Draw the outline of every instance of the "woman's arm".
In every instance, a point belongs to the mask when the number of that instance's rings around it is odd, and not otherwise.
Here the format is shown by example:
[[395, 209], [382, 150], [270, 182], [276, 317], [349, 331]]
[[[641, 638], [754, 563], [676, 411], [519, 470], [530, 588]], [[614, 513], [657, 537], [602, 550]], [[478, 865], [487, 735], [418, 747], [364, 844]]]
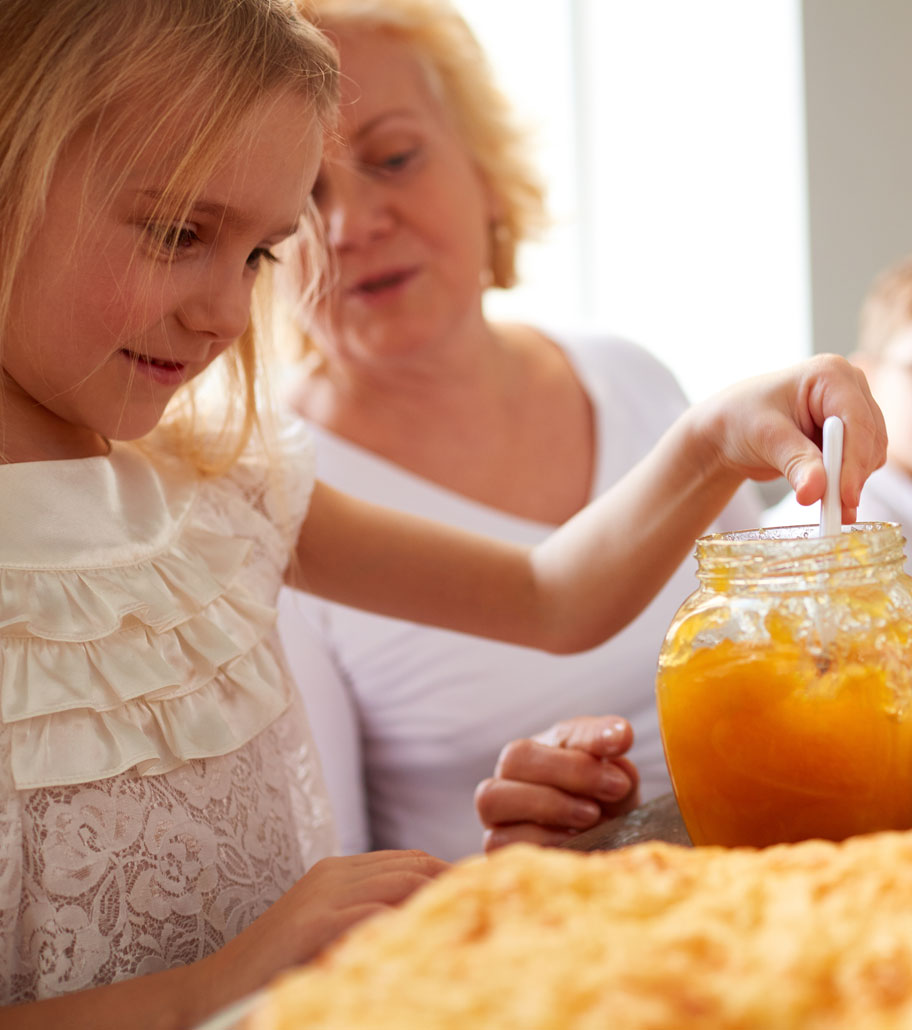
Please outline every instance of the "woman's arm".
[[886, 442], [883, 420], [862, 375], [843, 358], [825, 354], [792, 369], [742, 383], [690, 409], [675, 422], [649, 454], [613, 487], [530, 551], [356, 501], [318, 483], [298, 541], [298, 585], [331, 599], [384, 614], [558, 652], [585, 650], [612, 636], [644, 608], [745, 478], [766, 479], [785, 474], [802, 503], [812, 503], [824, 494], [825, 474], [818, 445], [822, 423], [828, 415], [838, 414], [846, 424], [841, 491], [844, 521], [852, 521], [865, 478], [884, 461]]

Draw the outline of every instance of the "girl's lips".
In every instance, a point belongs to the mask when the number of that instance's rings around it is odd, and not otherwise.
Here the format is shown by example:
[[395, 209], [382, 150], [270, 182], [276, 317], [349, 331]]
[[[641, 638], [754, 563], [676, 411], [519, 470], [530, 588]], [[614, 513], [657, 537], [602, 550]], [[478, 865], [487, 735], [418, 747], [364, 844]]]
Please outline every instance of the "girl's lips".
[[138, 354], [122, 348], [121, 353], [131, 361], [136, 372], [144, 375], [151, 380], [162, 385], [171, 386], [178, 385], [184, 381], [186, 365], [180, 362], [171, 361]]

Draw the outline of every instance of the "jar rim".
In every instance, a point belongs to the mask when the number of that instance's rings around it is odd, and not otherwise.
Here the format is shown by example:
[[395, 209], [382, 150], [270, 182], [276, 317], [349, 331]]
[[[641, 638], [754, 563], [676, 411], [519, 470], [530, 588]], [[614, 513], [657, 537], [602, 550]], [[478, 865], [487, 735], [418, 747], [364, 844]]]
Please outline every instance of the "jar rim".
[[705, 582], [716, 579], [721, 574], [729, 581], [775, 577], [807, 578], [841, 570], [845, 573], [866, 568], [883, 567], [901, 568], [903, 562], [905, 541], [900, 524], [893, 522], [862, 522], [844, 526], [839, 534], [820, 536], [817, 525], [770, 527], [707, 535], [697, 540], [698, 578]]
[[802, 541], [806, 541], [809, 549], [831, 549], [836, 542], [854, 533], [866, 533], [869, 538], [880, 539], [886, 542], [898, 535], [902, 538], [902, 526], [897, 522], [875, 522], [871, 521], [843, 525], [838, 536], [820, 536], [818, 524], [775, 526], [708, 534], [698, 538], [697, 544], [709, 546], [725, 545], [736, 551], [756, 550], [757, 545], [770, 543], [775, 545], [786, 541], [793, 542], [798, 547], [802, 547]]

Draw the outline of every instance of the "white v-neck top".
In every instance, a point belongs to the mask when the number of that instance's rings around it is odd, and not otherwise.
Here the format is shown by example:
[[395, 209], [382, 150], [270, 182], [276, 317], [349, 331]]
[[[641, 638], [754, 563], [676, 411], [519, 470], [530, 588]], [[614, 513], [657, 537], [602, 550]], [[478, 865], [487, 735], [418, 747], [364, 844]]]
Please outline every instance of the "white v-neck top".
[[[653, 692], [657, 653], [678, 604], [696, 587], [695, 563], [686, 561], [645, 612], [607, 644], [581, 655], [558, 656], [368, 614], [285, 589], [279, 602], [279, 627], [292, 670], [303, 696], [321, 753], [345, 852], [384, 847], [420, 847], [449, 860], [479, 850], [482, 836], [472, 800], [476, 783], [492, 773], [499, 750], [508, 740], [538, 732], [559, 719], [575, 715], [615, 713], [630, 719], [637, 739], [632, 754], [640, 770], [644, 800], [670, 789], [656, 717]], [[604, 491], [644, 455], [687, 403], [671, 373], [643, 349], [621, 339], [559, 340], [591, 400], [597, 431], [592, 497]], [[310, 426], [316, 438], [318, 478], [352, 495], [511, 541], [534, 545], [554, 528], [516, 517], [449, 491], [319, 427]], [[719, 525], [731, 529], [755, 526], [759, 508], [751, 493], [737, 496]]]
[[275, 599], [313, 484], [313, 450], [301, 430], [283, 442], [297, 474], [279, 490], [260, 459], [243, 460], [225, 477], [201, 481], [184, 462], [117, 442], [107, 457], [0, 466], [0, 1005], [43, 998], [195, 961], [216, 949], [255, 919], [336, 843], [330, 807], [298, 694], [288, 676], [275, 629]]

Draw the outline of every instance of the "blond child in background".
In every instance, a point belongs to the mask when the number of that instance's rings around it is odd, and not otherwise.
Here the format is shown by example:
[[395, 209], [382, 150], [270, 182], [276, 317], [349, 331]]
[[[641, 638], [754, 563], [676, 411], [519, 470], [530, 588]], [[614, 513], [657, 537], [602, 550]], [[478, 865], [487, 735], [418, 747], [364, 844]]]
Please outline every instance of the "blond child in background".
[[[885, 419], [888, 437], [887, 463], [870, 477], [863, 491], [857, 515], [860, 521], [888, 521], [901, 523], [908, 541], [912, 526], [912, 255], [885, 269], [874, 281], [861, 307], [857, 348], [848, 359], [864, 372]], [[800, 505], [790, 492], [785, 498], [763, 514], [763, 525], [801, 524], [815, 520], [816, 512]], [[912, 573], [912, 554], [907, 546], [906, 569]]]
[[[347, 604], [560, 652], [594, 646], [640, 611], [745, 477], [786, 476], [803, 501], [822, 495], [825, 477], [817, 441], [824, 417], [838, 413], [846, 423], [842, 515], [851, 520], [865, 477], [884, 460], [884, 426], [861, 373], [832, 355], [737, 386], [684, 413], [639, 465], [603, 497], [531, 550], [489, 541], [356, 502], [314, 481], [312, 449], [300, 436], [269, 441], [256, 412], [258, 351], [249, 315], [254, 282], [305, 211], [336, 96], [335, 57], [323, 37], [275, 0], [44, 0], [6, 0], [0, 7], [0, 231], [6, 268], [0, 295], [0, 913], [0, 993], [4, 1027], [186, 1027], [259, 987], [285, 966], [307, 960], [352, 923], [400, 900], [445, 867], [419, 852], [380, 852], [334, 860], [332, 818], [297, 695], [282, 660], [274, 625], [276, 596], [283, 579]], [[200, 417], [191, 383], [215, 362], [236, 374], [217, 425]]]

